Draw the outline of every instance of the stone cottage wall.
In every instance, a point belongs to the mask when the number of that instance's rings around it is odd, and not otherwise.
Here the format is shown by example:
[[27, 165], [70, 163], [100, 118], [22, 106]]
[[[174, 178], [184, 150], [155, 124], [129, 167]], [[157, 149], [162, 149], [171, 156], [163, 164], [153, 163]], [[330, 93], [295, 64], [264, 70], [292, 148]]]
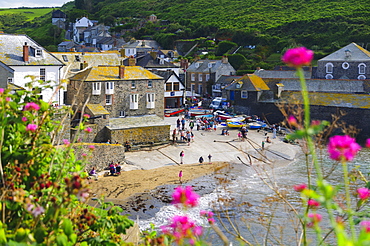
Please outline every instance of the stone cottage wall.
[[170, 125], [166, 125], [162, 126], [153, 126], [134, 128], [125, 129], [117, 130], [110, 130], [110, 134], [112, 138], [112, 142], [124, 143], [128, 141], [133, 145], [134, 145], [165, 142], [169, 141], [170, 135]]

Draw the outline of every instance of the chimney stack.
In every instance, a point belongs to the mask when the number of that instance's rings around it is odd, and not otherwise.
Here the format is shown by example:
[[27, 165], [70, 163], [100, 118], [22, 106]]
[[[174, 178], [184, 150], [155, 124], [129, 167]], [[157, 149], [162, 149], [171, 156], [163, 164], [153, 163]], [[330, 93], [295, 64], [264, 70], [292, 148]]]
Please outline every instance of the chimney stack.
[[128, 65], [131, 66], [136, 66], [136, 59], [132, 56], [130, 56], [128, 60]]
[[119, 79], [124, 79], [125, 68], [126, 67], [122, 65], [120, 66], [119, 67]]
[[25, 62], [29, 62], [29, 48], [27, 44], [27, 43], [26, 41], [23, 47], [23, 61]]
[[226, 64], [227, 62], [228, 64], [228, 57], [227, 56], [223, 56], [222, 59], [222, 63]]

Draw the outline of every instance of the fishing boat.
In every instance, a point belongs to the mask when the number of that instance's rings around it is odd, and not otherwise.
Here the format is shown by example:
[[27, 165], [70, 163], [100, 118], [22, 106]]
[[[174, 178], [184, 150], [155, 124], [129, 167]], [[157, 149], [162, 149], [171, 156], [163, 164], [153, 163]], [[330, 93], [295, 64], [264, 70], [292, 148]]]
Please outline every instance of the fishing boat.
[[217, 117], [222, 121], [227, 121], [225, 120], [229, 119], [233, 118], [233, 116], [229, 114], [224, 112], [225, 111], [216, 110], [218, 111], [215, 111]]
[[231, 128], [239, 128], [244, 126], [248, 126], [247, 125], [245, 121], [245, 118], [243, 117], [233, 117], [235, 118], [227, 119], [226, 122], [227, 126]]
[[255, 121], [247, 123], [247, 127], [251, 129], [257, 129], [266, 128], [267, 126], [267, 124], [261, 121]]
[[190, 116], [193, 117], [203, 115], [212, 114], [212, 110], [206, 109], [197, 108], [193, 108], [191, 109], [190, 110]]

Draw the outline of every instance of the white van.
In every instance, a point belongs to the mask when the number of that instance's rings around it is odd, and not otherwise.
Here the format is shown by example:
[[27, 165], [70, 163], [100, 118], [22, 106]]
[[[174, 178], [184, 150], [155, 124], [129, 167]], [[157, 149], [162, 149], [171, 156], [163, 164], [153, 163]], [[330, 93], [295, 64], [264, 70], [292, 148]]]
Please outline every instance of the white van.
[[215, 98], [214, 98], [209, 107], [213, 109], [221, 109], [222, 107], [222, 102], [225, 102], [226, 100], [226, 99], [221, 97], [217, 97]]

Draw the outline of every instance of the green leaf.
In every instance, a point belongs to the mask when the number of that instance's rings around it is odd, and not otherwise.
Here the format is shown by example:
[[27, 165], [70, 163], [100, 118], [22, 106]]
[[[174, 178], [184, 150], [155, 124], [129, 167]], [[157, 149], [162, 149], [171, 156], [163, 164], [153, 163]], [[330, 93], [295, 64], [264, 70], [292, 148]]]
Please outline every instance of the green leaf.
[[62, 228], [64, 232], [67, 236], [70, 236], [73, 232], [73, 225], [71, 221], [72, 220], [66, 219], [64, 219], [62, 224]]
[[35, 230], [34, 234], [34, 238], [35, 238], [37, 243], [42, 243], [44, 241], [46, 233], [44, 229], [40, 227], [39, 227]]
[[58, 246], [67, 246], [68, 244], [68, 239], [66, 235], [64, 234], [59, 234], [56, 239], [56, 242]]

